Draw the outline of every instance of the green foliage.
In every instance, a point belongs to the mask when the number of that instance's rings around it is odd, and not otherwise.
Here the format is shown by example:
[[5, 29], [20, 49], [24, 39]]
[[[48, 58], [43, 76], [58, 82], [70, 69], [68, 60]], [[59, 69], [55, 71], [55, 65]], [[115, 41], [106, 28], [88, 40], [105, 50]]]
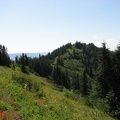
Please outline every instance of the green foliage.
[[65, 89], [63, 90], [65, 97], [75, 100], [79, 99], [79, 95], [77, 94], [72, 90]]
[[[70, 47], [65, 49], [67, 50], [61, 54], [57, 54], [59, 53], [59, 49], [54, 51], [50, 55], [52, 59], [51, 61], [53, 65], [53, 67], [52, 76], [51, 76], [53, 81], [57, 84], [62, 85], [67, 88], [72, 89], [78, 92], [78, 93], [81, 92], [84, 96], [88, 95], [90, 88], [91, 90], [92, 81], [90, 81], [94, 78], [98, 65], [98, 58], [100, 49], [98, 48], [93, 44], [92, 43], [87, 45], [88, 44], [82, 43], [77, 41], [77, 42]], [[53, 53], [56, 53], [56, 55], [54, 58]], [[65, 48], [63, 47], [59, 48], [61, 49], [61, 50]], [[68, 74], [65, 74], [66, 73]], [[68, 79], [65, 79], [66, 78]]]
[[[55, 85], [48, 83], [46, 79], [44, 78], [39, 77], [32, 74], [27, 75], [20, 72], [20, 71], [16, 66], [16, 69], [14, 70], [2, 67], [3, 72], [1, 73], [0, 74], [0, 93], [2, 93], [0, 101], [2, 101], [2, 109], [6, 111], [5, 112], [7, 118], [30, 120], [62, 120], [82, 120], [87, 119], [91, 120], [95, 119], [97, 120], [101, 119], [105, 120], [107, 119], [111, 120], [113, 119], [109, 117], [104, 115], [102, 116], [92, 116], [91, 114], [94, 109], [89, 108], [79, 101], [79, 96], [72, 91], [74, 90], [68, 91], [67, 89], [60, 92], [55, 86]], [[29, 80], [32, 85], [30, 91], [28, 88], [28, 84]], [[86, 116], [86, 111], [89, 111], [90, 115]], [[27, 82], [27, 85], [26, 90], [24, 84], [26, 84]]]
[[106, 97], [105, 99], [108, 105], [109, 105], [109, 109], [108, 109], [110, 113], [110, 115], [111, 113], [113, 117], [115, 117], [120, 114], [119, 109], [118, 103], [119, 104], [117, 97], [116, 97], [114, 92], [113, 91], [109, 91], [109, 92]]
[[14, 74], [13, 72], [12, 77], [11, 79], [15, 81], [15, 82], [19, 84], [24, 88], [26, 86], [25, 90], [26, 89], [27, 89], [31, 90], [32, 86], [32, 82], [30, 78], [26, 75], [22, 74], [15, 74], [17, 73]]
[[39, 98], [39, 99], [46, 96], [45, 95], [45, 94], [43, 90], [42, 89], [38, 91], [37, 91], [35, 95], [35, 97]]
[[81, 92], [83, 96], [87, 96], [89, 92], [89, 87], [90, 89], [89, 85], [90, 87], [88, 80], [86, 72], [86, 70], [84, 70], [83, 75], [83, 77], [81, 85]]
[[64, 64], [65, 68], [69, 69], [73, 71], [83, 71], [81, 70], [85, 67], [82, 65], [81, 65], [80, 61], [79, 61], [75, 59], [70, 59], [72, 60], [66, 60]]
[[0, 65], [3, 66], [8, 66], [9, 67], [11, 62], [7, 52], [7, 48], [3, 45], [3, 47], [0, 43]]
[[42, 88], [42, 84], [39, 83], [35, 81], [32, 81], [27, 75], [21, 74], [14, 74], [13, 72], [12, 76], [12, 80], [13, 80], [20, 85], [21, 85], [24, 90], [26, 90], [30, 91], [35, 92], [35, 97], [41, 98], [41, 97], [45, 96], [44, 92]]
[[53, 79], [56, 84], [61, 85], [67, 88], [70, 88], [70, 81], [68, 77], [68, 72], [60, 67], [61, 66], [56, 65], [58, 66], [54, 67], [53, 71], [52, 76]]
[[107, 113], [108, 115], [109, 111], [109, 106], [110, 108], [109, 104], [108, 104], [106, 99], [102, 99], [98, 98], [94, 99], [91, 97], [89, 96], [85, 98], [85, 104], [93, 108], [96, 107], [98, 109], [102, 110], [102, 111]]
[[0, 93], [0, 99], [4, 96], [2, 95], [4, 94]]
[[8, 104], [5, 102], [1, 100], [0, 101], [0, 110], [5, 111], [6, 111], [10, 108]]
[[120, 65], [120, 60], [118, 56], [119, 56], [119, 49], [113, 53], [109, 51], [106, 47], [106, 43], [103, 43], [103, 48], [101, 50], [101, 57], [98, 71], [97, 72], [98, 74], [96, 76], [96, 82], [94, 82], [94, 84], [95, 88], [93, 88], [89, 95], [86, 99], [86, 104], [92, 107], [96, 107], [108, 113], [110, 113], [110, 115], [119, 119], [120, 119], [120, 113], [118, 112], [120, 109], [120, 102], [119, 92], [118, 92], [120, 89], [119, 90], [120, 83], [119, 81], [120, 77], [119, 70], [120, 70], [118, 66]]
[[72, 45], [73, 44], [69, 43], [65, 45], [64, 45], [61, 47], [57, 49], [52, 52], [50, 57], [53, 59], [58, 56], [65, 54], [67, 52], [67, 48], [68, 49], [72, 47]]
[[11, 63], [10, 67], [14, 70], [15, 70], [15, 64], [13, 63]]
[[50, 62], [48, 58], [49, 57], [41, 56], [39, 54], [39, 58], [35, 58], [37, 57], [33, 58], [27, 57], [27, 55], [23, 53], [22, 52], [22, 56], [20, 56], [20, 58], [16, 56], [16, 63], [20, 66], [21, 70], [23, 73], [27, 73], [27, 74], [31, 71], [36, 73], [41, 76], [45, 77], [49, 77], [50, 74], [52, 69], [51, 66]]
[[101, 56], [100, 65], [98, 79], [97, 77], [98, 83], [99, 84], [101, 91], [100, 89], [101, 93], [99, 95], [104, 98], [108, 93], [110, 91], [113, 79], [114, 79], [112, 74], [113, 72], [113, 68], [112, 61], [111, 57], [110, 52], [106, 47], [106, 43], [103, 43], [102, 54], [101, 52], [102, 55]]

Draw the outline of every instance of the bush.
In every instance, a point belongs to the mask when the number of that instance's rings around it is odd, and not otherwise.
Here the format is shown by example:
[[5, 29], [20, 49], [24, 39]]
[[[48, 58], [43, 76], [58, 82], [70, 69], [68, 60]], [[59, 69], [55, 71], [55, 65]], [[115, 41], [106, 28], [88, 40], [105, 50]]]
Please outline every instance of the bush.
[[77, 95], [73, 92], [75, 91], [71, 90], [64, 89], [64, 95], [68, 98], [75, 100], [77, 100]]
[[45, 97], [45, 94], [43, 90], [42, 89], [38, 91], [35, 96], [36, 97], [38, 98]]
[[34, 75], [39, 76], [41, 76], [36, 72], [34, 72]]
[[13, 63], [9, 66], [14, 70], [15, 70], [15, 64]]
[[38, 92], [40, 90], [41, 86], [41, 85], [36, 82], [34, 82], [32, 88], [33, 92]]
[[95, 107], [103, 111], [108, 113], [110, 107], [106, 99], [107, 98], [100, 98], [97, 93], [95, 89], [91, 90], [93, 91], [90, 91], [89, 95], [85, 98], [85, 104], [91, 107]]
[[91, 107], [95, 106], [95, 104], [92, 99], [91, 99], [88, 97], [86, 97], [85, 100], [85, 104]]
[[25, 90], [25, 86], [26, 86], [26, 90], [31, 90], [32, 86], [32, 82], [30, 78], [26, 75], [20, 74], [14, 74], [13, 72], [12, 77], [12, 81], [13, 79], [16, 83], [20, 84]]

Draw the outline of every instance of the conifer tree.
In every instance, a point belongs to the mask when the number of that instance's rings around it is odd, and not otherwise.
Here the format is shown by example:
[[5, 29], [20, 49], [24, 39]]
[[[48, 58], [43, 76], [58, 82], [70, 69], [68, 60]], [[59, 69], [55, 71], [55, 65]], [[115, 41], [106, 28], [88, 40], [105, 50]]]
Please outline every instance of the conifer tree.
[[7, 48], [4, 46], [0, 45], [0, 65], [4, 66], [8, 66], [9, 67], [11, 62], [9, 56], [7, 52]]
[[116, 95], [120, 102], [120, 94], [119, 96], [120, 92], [120, 44], [118, 44], [117, 49], [115, 52], [114, 56], [113, 54], [114, 68], [114, 80], [112, 84], [113, 84], [114, 90]]
[[89, 89], [88, 81], [87, 74], [86, 70], [84, 70], [83, 75], [83, 79], [81, 85], [81, 92], [83, 96], [84, 96], [88, 95]]
[[26, 72], [25, 63], [25, 55], [26, 54], [22, 53], [21, 60], [21, 70], [24, 74]]
[[99, 71], [98, 80], [99, 86], [100, 90], [99, 88], [99, 94], [100, 92], [99, 96], [105, 98], [109, 91], [112, 90], [112, 82], [113, 78], [112, 74], [113, 70], [112, 61], [110, 52], [106, 47], [106, 43], [105, 42], [101, 44], [103, 45], [102, 49], [102, 54], [100, 62]]

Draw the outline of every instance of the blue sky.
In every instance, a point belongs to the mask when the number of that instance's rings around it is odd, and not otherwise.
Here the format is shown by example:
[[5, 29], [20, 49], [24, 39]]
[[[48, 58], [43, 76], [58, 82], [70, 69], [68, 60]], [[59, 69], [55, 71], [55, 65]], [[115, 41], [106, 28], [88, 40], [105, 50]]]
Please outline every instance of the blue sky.
[[77, 41], [88, 43], [93, 43], [98, 46], [100, 46], [104, 39], [107, 43], [107, 46], [112, 50], [114, 50], [120, 40], [120, 0], [0, 0], [0, 44], [5, 45], [8, 49], [8, 53], [27, 52], [50, 52], [64, 44], [69, 42], [74, 43]]

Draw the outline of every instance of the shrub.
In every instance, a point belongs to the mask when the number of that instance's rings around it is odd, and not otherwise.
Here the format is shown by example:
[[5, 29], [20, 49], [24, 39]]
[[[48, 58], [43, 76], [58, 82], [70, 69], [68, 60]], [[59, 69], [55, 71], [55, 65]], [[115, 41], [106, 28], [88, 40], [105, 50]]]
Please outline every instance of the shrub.
[[33, 83], [32, 85], [32, 81], [27, 75], [19, 74], [14, 74], [13, 72], [12, 76], [12, 80], [13, 80], [17, 83], [19, 84], [24, 88], [26, 84], [26, 90], [31, 90]]
[[77, 99], [77, 95], [75, 94], [73, 90], [70, 90], [64, 89], [64, 95], [68, 98], [75, 100]]
[[36, 97], [40, 98], [45, 96], [45, 94], [43, 90], [42, 89], [37, 92], [36, 93], [35, 97]]
[[91, 107], [93, 107], [95, 105], [93, 101], [93, 100], [88, 97], [86, 97], [85, 100], [85, 104]]
[[13, 63], [9, 66], [14, 70], [15, 70], [15, 64]]
[[110, 107], [107, 101], [105, 100], [107, 99], [93, 97], [91, 94], [89, 97], [88, 95], [85, 99], [85, 104], [91, 107], [95, 107], [107, 113], [109, 112], [109, 109]]
[[32, 88], [33, 91], [38, 92], [40, 90], [41, 86], [41, 85], [36, 82], [34, 82]]

